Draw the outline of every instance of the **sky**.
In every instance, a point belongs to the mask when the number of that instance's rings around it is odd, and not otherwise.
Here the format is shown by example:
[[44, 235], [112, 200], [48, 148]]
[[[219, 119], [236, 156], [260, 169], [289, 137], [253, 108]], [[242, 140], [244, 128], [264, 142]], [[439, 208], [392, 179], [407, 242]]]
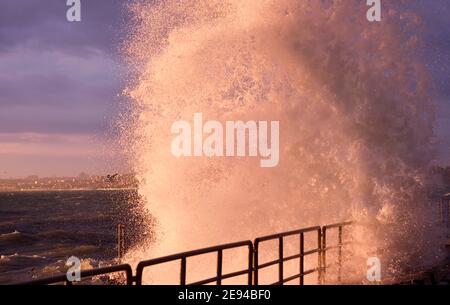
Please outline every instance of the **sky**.
[[[112, 125], [121, 111], [123, 102], [119, 95], [124, 87], [123, 78], [125, 68], [119, 61], [118, 46], [123, 38], [125, 17], [123, 8], [124, 0], [82, 0], [82, 21], [69, 23], [66, 19], [66, 0], [0, 0], [0, 178], [25, 177], [29, 175], [50, 176], [74, 176], [80, 173], [101, 174], [126, 170], [124, 159], [110, 150], [113, 137]], [[450, 165], [450, 17], [450, 2], [446, 0], [410, 0], [409, 5], [423, 18], [426, 29], [421, 35], [425, 42], [423, 52], [426, 63], [429, 67], [437, 90], [437, 118], [435, 130], [439, 146], [438, 164]]]
[[82, 21], [70, 23], [66, 18], [67, 5], [65, 0], [0, 0], [0, 178], [13, 177], [23, 177], [28, 175], [51, 176], [78, 175], [81, 171], [93, 174], [120, 171], [120, 160], [114, 163], [108, 145], [111, 139], [111, 124], [115, 120], [120, 108], [120, 99], [117, 97], [123, 87], [121, 82], [122, 68], [118, 60], [118, 44], [120, 40], [120, 30], [123, 20], [121, 14], [123, 1], [107, 0], [82, 1]]

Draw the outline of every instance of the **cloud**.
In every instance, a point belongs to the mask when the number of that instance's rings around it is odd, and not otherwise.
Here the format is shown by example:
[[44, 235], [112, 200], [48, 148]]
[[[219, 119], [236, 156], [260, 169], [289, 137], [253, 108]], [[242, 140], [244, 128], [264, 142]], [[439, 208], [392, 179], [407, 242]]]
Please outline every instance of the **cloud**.
[[38, 52], [25, 49], [18, 49], [0, 57], [0, 107], [7, 105], [37, 104], [41, 105], [67, 103], [82, 102], [87, 98], [106, 99], [113, 95], [119, 84], [119, 69], [112, 69], [115, 65], [111, 58], [102, 53], [97, 53], [90, 56], [81, 58], [68, 54], [55, 51], [48, 52], [44, 51]]
[[18, 156], [24, 155], [41, 156], [93, 156], [100, 153], [95, 148], [94, 139], [88, 135], [78, 134], [71, 135], [69, 136], [60, 134], [48, 135], [50, 134], [28, 133], [12, 134], [4, 133], [0, 133], [0, 155], [4, 155], [6, 154]]
[[50, 52], [44, 51], [39, 52], [20, 49], [15, 52], [11, 52], [0, 57], [0, 131], [35, 132], [90, 132], [95, 133], [108, 128], [105, 120], [114, 117], [118, 102], [117, 95], [120, 91], [120, 82], [119, 78], [120, 70], [111, 58], [101, 53], [81, 58], [72, 55], [54, 51]]
[[83, 171], [92, 174], [101, 174], [120, 171], [126, 172], [127, 169], [122, 160], [119, 152], [110, 149], [106, 139], [99, 138], [88, 134], [70, 134], [72, 135], [53, 133], [54, 134], [40, 133], [8, 133], [2, 132], [0, 135], [0, 179], [10, 177], [23, 177], [33, 174], [37, 174], [41, 176], [55, 176], [76, 175]]
[[110, 52], [114, 51], [119, 36], [121, 25], [123, 21], [122, 17], [123, 5], [126, 1], [114, 0], [82, 0], [82, 22], [70, 23], [66, 21], [66, 12], [68, 8], [65, 0], [47, 0], [43, 1], [27, 0], [2, 0], [0, 7], [0, 51], [4, 52], [20, 46], [27, 46], [34, 49], [56, 49], [77, 54], [94, 49]]
[[41, 132], [94, 133], [105, 132], [109, 125], [107, 121], [113, 119], [116, 115], [119, 101], [117, 97], [121, 90], [120, 76], [123, 72], [123, 67], [116, 60], [116, 36], [120, 28], [120, 13], [122, 9], [122, 2], [108, 0], [82, 1], [83, 19], [81, 23], [68, 23], [65, 18], [66, 9], [65, 0], [34, 1], [30, 0], [16, 1], [2, 0], [0, 7], [0, 132]]

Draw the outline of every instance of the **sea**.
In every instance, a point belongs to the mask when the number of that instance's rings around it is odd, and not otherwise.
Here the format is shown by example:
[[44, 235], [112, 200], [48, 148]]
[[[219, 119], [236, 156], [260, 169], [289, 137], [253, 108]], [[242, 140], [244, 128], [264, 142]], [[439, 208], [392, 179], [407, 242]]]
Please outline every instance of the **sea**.
[[83, 269], [95, 268], [113, 264], [118, 262], [117, 239], [117, 228], [119, 224], [125, 225], [125, 244], [126, 248], [132, 247], [141, 234], [145, 234], [143, 229], [145, 220], [142, 213], [136, 210], [136, 202], [139, 201], [136, 190], [96, 190], [94, 191], [44, 191], [22, 192], [0, 192], [0, 284], [10, 284], [19, 283], [60, 274], [67, 269], [66, 264], [68, 257], [75, 256], [81, 260]]

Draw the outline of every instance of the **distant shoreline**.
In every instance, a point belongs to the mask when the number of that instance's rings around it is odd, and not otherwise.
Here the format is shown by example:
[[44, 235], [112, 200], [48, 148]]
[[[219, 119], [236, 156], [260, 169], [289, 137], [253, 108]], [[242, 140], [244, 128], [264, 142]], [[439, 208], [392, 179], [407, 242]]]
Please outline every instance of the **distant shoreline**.
[[82, 188], [78, 189], [34, 189], [12, 190], [0, 189], [0, 193], [25, 193], [30, 192], [28, 193], [37, 192], [79, 192], [100, 191], [134, 191], [139, 189], [137, 188], [101, 188], [95, 189]]

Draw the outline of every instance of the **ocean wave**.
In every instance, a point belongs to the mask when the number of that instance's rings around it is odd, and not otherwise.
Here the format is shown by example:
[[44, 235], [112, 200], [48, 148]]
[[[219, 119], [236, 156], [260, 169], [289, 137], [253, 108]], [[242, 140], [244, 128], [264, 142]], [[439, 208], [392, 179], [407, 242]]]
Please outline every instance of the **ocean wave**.
[[15, 236], [19, 234], [20, 234], [22, 233], [16, 230], [15, 231], [10, 233], [0, 234], [0, 238], [6, 238], [11, 236]]
[[41, 239], [46, 238], [57, 238], [61, 237], [62, 238], [66, 238], [70, 236], [71, 235], [77, 235], [80, 233], [67, 232], [69, 231], [61, 230], [53, 230], [49, 231], [46, 231], [36, 234], [36, 238], [37, 237]]
[[82, 232], [84, 233], [62, 230], [53, 230], [45, 231], [37, 233], [24, 233], [16, 230], [16, 231], [10, 233], [0, 234], [0, 242], [5, 241], [16, 240], [25, 238], [34, 239], [38, 239], [61, 238], [73, 238], [77, 237], [81, 235], [83, 236], [90, 235], [97, 235], [97, 232]]
[[21, 244], [25, 242], [29, 242], [52, 238], [64, 237], [68, 237], [68, 232], [62, 230], [58, 230], [46, 231], [35, 234], [29, 233], [24, 233], [16, 230], [12, 233], [0, 234], [0, 242], [11, 243], [16, 243]]
[[29, 260], [46, 259], [46, 257], [38, 255], [21, 255], [17, 253], [10, 255], [0, 255], [0, 264], [9, 263], [13, 261], [24, 260]]
[[93, 245], [80, 245], [82, 246], [72, 247], [67, 247], [65, 246], [50, 250], [44, 253], [43, 254], [43, 255], [51, 257], [62, 257], [69, 256], [73, 255], [78, 256], [84, 255], [91, 254], [98, 252], [102, 249], [101, 248]]
[[7, 242], [5, 243], [14, 242], [23, 242], [23, 241], [31, 239], [31, 236], [27, 234], [23, 234], [23, 233], [16, 230], [15, 231], [10, 233], [0, 234], [0, 242]]
[[[23, 259], [34, 259], [45, 258], [36, 255], [34, 256], [27, 256], [16, 254], [8, 256], [0, 256], [0, 285], [3, 284], [18, 283], [65, 274], [68, 269], [65, 258], [63, 259], [43, 264], [31, 261], [23, 261]], [[115, 283], [118, 284], [122, 284], [126, 281], [121, 274], [111, 274], [109, 275], [93, 277], [90, 281], [80, 283], [83, 284], [96, 284], [98, 285]], [[81, 270], [87, 270], [109, 266], [117, 264], [117, 261], [113, 260], [98, 260], [91, 258], [81, 259]], [[3, 266], [8, 265], [24, 265], [20, 268], [15, 270], [12, 269], [4, 273], [1, 272], [2, 264]]]

